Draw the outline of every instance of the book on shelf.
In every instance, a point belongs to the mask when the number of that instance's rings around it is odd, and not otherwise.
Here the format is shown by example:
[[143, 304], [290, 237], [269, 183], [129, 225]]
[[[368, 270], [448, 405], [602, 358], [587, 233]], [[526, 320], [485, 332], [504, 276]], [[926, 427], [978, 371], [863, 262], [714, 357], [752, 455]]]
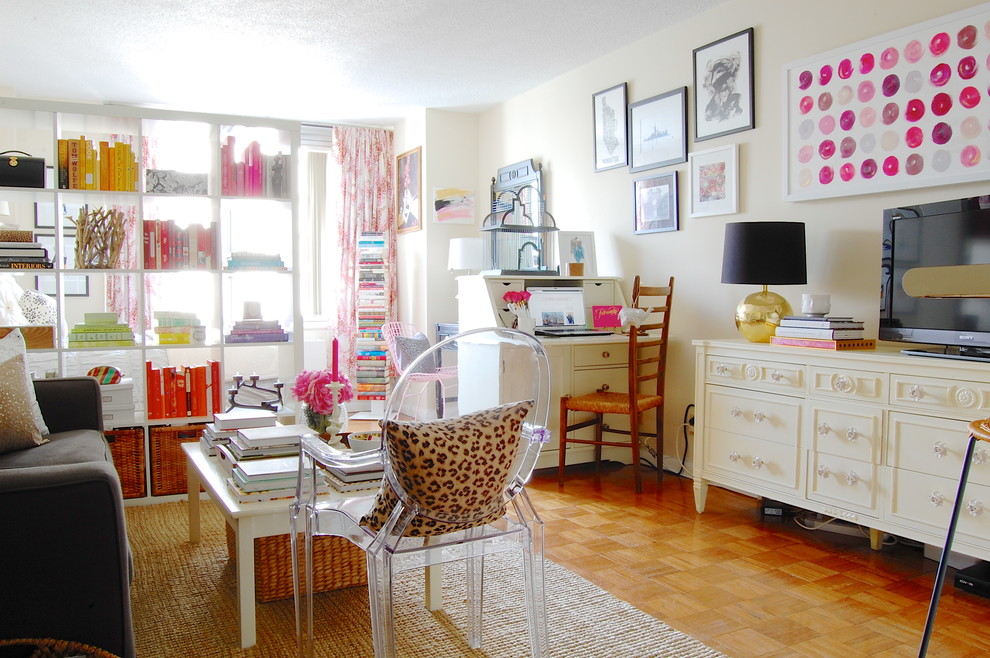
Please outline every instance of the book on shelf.
[[842, 350], [874, 349], [876, 345], [876, 341], [872, 339], [824, 339], [804, 338], [777, 336], [771, 336], [770, 343], [776, 345], [823, 349]]
[[119, 324], [119, 314], [114, 312], [86, 312], [83, 317], [84, 317], [84, 325], [95, 325], [110, 324], [114, 325]]
[[118, 191], [137, 191], [137, 166], [136, 153], [130, 143], [117, 140], [94, 142], [82, 135], [79, 139], [70, 138], [58, 139], [57, 148], [58, 188], [63, 189]]
[[831, 339], [860, 339], [864, 338], [864, 329], [860, 328], [856, 329], [843, 329], [811, 328], [787, 326], [778, 326], [775, 331], [775, 335], [783, 337], [808, 338]]
[[276, 422], [276, 417], [274, 412], [266, 410], [236, 408], [228, 412], [214, 412], [214, 425], [216, 429], [223, 430], [274, 426]]
[[864, 322], [855, 320], [850, 316], [827, 316], [823, 317], [815, 316], [785, 316], [781, 321], [780, 326], [789, 327], [797, 327], [827, 329], [855, 329], [864, 327]]
[[267, 332], [259, 333], [226, 334], [223, 340], [227, 343], [248, 343], [271, 342], [288, 342], [288, 334], [283, 331], [282, 332], [272, 333]]
[[0, 269], [53, 269], [53, 264], [50, 262], [34, 262], [21, 260], [5, 262], [0, 262]]

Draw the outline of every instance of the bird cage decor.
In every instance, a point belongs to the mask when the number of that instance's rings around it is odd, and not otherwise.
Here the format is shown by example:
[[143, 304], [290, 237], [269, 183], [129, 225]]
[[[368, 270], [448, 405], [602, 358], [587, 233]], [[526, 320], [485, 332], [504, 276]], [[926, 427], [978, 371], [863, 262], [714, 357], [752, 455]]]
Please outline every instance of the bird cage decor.
[[552, 237], [553, 233], [559, 230], [552, 215], [546, 209], [545, 197], [542, 193], [542, 166], [534, 166], [532, 159], [500, 168], [497, 177], [492, 179], [491, 192], [491, 212], [484, 220], [482, 225], [484, 269], [502, 274], [518, 275], [548, 273], [557, 273]]

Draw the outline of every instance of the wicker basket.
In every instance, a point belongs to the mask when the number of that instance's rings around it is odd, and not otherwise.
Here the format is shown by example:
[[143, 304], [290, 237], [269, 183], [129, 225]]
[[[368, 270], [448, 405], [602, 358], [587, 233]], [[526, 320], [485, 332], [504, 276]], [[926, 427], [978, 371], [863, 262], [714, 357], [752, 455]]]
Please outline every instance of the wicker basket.
[[122, 428], [108, 429], [103, 432], [108, 440], [115, 467], [120, 478], [123, 498], [137, 498], [146, 496], [144, 430], [140, 427], [134, 428]]
[[199, 441], [205, 424], [200, 423], [178, 426], [151, 426], [150, 431], [151, 488], [152, 496], [158, 496], [187, 493], [187, 460], [180, 444], [187, 442]]
[[[313, 566], [314, 590], [320, 592], [367, 584], [367, 577], [365, 553], [342, 537], [319, 536], [314, 538]], [[255, 538], [255, 570], [256, 600], [265, 602], [293, 597], [293, 587], [291, 558], [291, 547], [288, 534], [283, 535]], [[233, 530], [226, 524], [226, 536], [229, 559], [236, 565], [236, 542]]]

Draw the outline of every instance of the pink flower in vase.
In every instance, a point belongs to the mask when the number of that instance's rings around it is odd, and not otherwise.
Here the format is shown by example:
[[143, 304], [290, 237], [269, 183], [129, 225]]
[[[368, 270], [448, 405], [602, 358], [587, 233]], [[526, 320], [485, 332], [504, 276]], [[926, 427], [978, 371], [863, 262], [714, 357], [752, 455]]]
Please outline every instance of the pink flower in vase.
[[529, 313], [528, 302], [532, 294], [527, 291], [510, 290], [503, 294], [503, 301], [507, 302], [510, 310], [519, 317], [528, 317]]
[[[296, 378], [291, 390], [296, 399], [307, 404], [314, 413], [328, 415], [333, 413], [336, 403], [345, 403], [351, 401], [354, 397], [354, 391], [348, 378], [342, 374], [338, 374], [335, 378], [330, 370], [321, 370], [317, 371], [302, 371]], [[333, 390], [326, 385], [333, 383], [343, 384], [338, 388], [337, 399], [334, 400]]]

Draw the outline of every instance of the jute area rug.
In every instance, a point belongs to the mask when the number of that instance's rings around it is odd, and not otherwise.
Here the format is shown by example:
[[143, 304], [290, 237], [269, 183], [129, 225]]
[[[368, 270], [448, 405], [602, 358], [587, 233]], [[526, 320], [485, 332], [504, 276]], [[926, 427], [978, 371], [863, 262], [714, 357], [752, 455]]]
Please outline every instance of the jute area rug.
[[[282, 657], [295, 655], [295, 619], [292, 599], [257, 604], [257, 646], [247, 649], [239, 649], [235, 567], [228, 562], [223, 518], [212, 503], [204, 501], [202, 508], [202, 542], [196, 545], [188, 543], [187, 504], [180, 502], [126, 508], [128, 531], [135, 558], [135, 581], [131, 593], [138, 657]], [[521, 582], [516, 559], [501, 556], [486, 561], [483, 649], [470, 650], [464, 637], [463, 571], [453, 564], [444, 568], [444, 610], [431, 613], [424, 608], [422, 572], [414, 571], [401, 574], [396, 590], [396, 631], [399, 655], [411, 657], [473, 656], [514, 657], [529, 655]], [[612, 658], [639, 656], [715, 657], [723, 655], [675, 630], [554, 563], [546, 561], [546, 577], [551, 656], [570, 657], [599, 656]], [[366, 586], [317, 594], [316, 641], [318, 657], [347, 657], [373, 656]]]

